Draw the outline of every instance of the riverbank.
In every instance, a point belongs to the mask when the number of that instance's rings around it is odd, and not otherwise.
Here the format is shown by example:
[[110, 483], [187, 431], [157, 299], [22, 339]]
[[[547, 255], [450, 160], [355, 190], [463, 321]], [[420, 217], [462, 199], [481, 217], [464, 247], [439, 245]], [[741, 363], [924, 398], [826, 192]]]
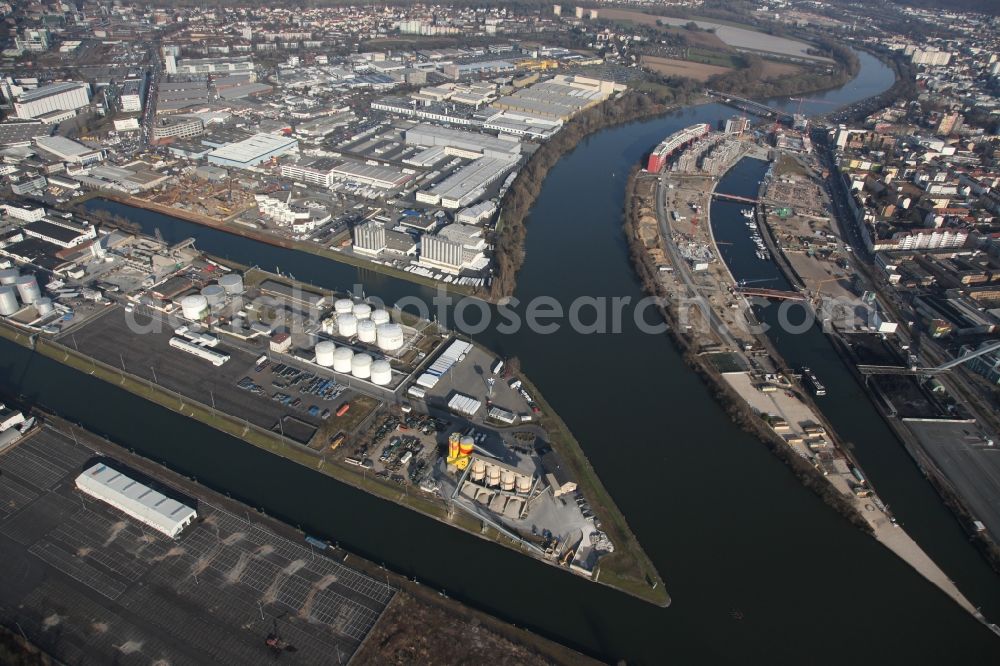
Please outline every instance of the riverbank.
[[[1000, 573], [1000, 546], [984, 531], [977, 529], [975, 516], [959, 491], [923, 448], [918, 439], [908, 427], [892, 414], [882, 395], [873, 388], [866, 392], [877, 411], [899, 440], [903, 447], [914, 461], [921, 472], [939, 495], [943, 503], [953, 514], [970, 540], [996, 573]], [[862, 385], [866, 385], [866, 377], [858, 371], [857, 366], [862, 362], [848, 343], [842, 336], [832, 334], [829, 339], [858, 383]]]
[[[734, 422], [751, 432], [792, 469], [800, 480], [840, 513], [872, 536], [947, 594], [976, 619], [995, 630], [915, 541], [899, 527], [860, 470], [860, 464], [822, 416], [818, 406], [802, 392], [781, 379], [791, 376], [786, 362], [762, 332], [751, 337], [766, 350], [765, 355], [743, 360], [743, 364], [757, 367], [753, 373], [722, 370], [704, 345], [704, 328], [698, 336], [686, 334], [690, 327], [681, 329], [677, 314], [669, 306], [663, 309], [675, 341], [688, 363], [711, 388]], [[650, 258], [648, 238], [638, 244], [636, 205], [650, 207], [648, 194], [643, 198], [637, 190], [638, 174], [634, 171], [627, 190], [626, 228], [643, 282], [654, 295], [684, 299], [692, 296], [686, 288], [679, 296], [666, 289], [653, 271], [655, 264]], [[694, 297], [702, 302], [702, 307], [712, 310], [723, 306], [715, 296], [704, 297], [696, 288]], [[655, 188], [660, 226], [666, 229], [665, 215], [658, 203], [665, 198], [659, 178]], [[714, 257], [722, 258], [713, 235], [708, 234]], [[750, 317], [750, 305], [739, 295], [740, 309]], [[687, 270], [685, 265], [675, 263], [674, 270], [682, 273]], [[773, 397], [766, 398], [762, 387], [767, 387]], [[730, 355], [739, 354], [730, 344]], [[684, 283], [690, 288], [690, 279], [685, 277]], [[711, 230], [709, 218], [704, 225]]]
[[[358, 649], [354, 659], [361, 659], [360, 655], [369, 654], [390, 634], [399, 649], [431, 638], [459, 645], [463, 636], [476, 629], [483, 632], [484, 643], [517, 654], [528, 663], [586, 664], [597, 663], [579, 652], [449, 598], [442, 592], [395, 573], [336, 544], [323, 552], [315, 551], [315, 558], [328, 558], [390, 586], [395, 592], [390, 603]], [[113, 459], [197, 501], [240, 517], [246, 516], [253, 529], [262, 529], [295, 543], [304, 543], [306, 533], [178, 473], [154, 461], [128, 450], [117, 443], [101, 437], [55, 415], [36, 408], [34, 414], [45, 422], [45, 427], [65, 436], [67, 440], [97, 454]], [[395, 621], [399, 612], [406, 612], [424, 620], [401, 625]]]
[[491, 297], [494, 302], [513, 296], [516, 286], [516, 276], [524, 261], [527, 217], [541, 191], [548, 172], [584, 139], [604, 129], [636, 121], [658, 117], [685, 107], [708, 102], [709, 98], [702, 96], [676, 104], [664, 104], [653, 100], [651, 96], [630, 89], [620, 96], [584, 111], [569, 121], [552, 139], [545, 143], [529, 158], [500, 202], [500, 210], [495, 235], [496, 275], [491, 287]]
[[[740, 343], [726, 331], [734, 322], [723, 323], [724, 314], [716, 315], [713, 304], [698, 293], [693, 295], [699, 302], [700, 319], [694, 320], [678, 307], [690, 294], [678, 295], [665, 286], [657, 257], [650, 252], [650, 238], [639, 234], [639, 223], [642, 211], [650, 209], [648, 194], [644, 196], [637, 190], [640, 180], [640, 171], [637, 167], [631, 174], [627, 184], [624, 229], [631, 251], [633, 265], [646, 293], [661, 300], [659, 312], [668, 325], [668, 335], [686, 363], [711, 390], [714, 398], [736, 424], [761, 442], [791, 469], [800, 481], [855, 526], [870, 532], [871, 527], [854, 505], [828, 482], [824, 474], [791, 449], [769, 424], [750, 408], [747, 402], [723, 376], [711, 352], [718, 351], [725, 340], [731, 349]], [[766, 339], [758, 342], [774, 360], [780, 360]], [[672, 273], [678, 273], [686, 270], [681, 261], [676, 259]], [[715, 344], [706, 344], [704, 331], [719, 339]], [[658, 183], [653, 186], [657, 198], [662, 197]], [[736, 283], [723, 261], [721, 268]], [[710, 221], [705, 219], [702, 228], [711, 229]], [[787, 374], [787, 368], [780, 367], [781, 374]]]
[[[137, 197], [120, 195], [111, 192], [93, 191], [73, 200], [68, 206], [87, 218], [95, 216], [84, 206], [90, 200], [104, 200], [181, 219], [202, 226], [276, 247], [300, 251], [341, 263], [420, 285], [444, 290], [457, 295], [474, 296], [489, 301], [490, 295], [485, 291], [452, 283], [448, 283], [367, 260], [348, 253], [338, 252], [312, 242], [284, 238], [270, 233], [252, 229], [170, 206], [166, 206]], [[108, 218], [109, 223], [114, 224], [114, 218]]]
[[[381, 498], [395, 503], [473, 535], [505, 546], [520, 553], [559, 568], [555, 563], [539, 557], [521, 542], [483, 523], [464, 512], [451, 511], [446, 503], [378, 479], [363, 467], [328, 462], [322, 454], [291, 442], [278, 433], [267, 430], [193, 399], [176, 393], [158, 384], [97, 360], [47, 338], [37, 336], [33, 340], [25, 333], [3, 323], [0, 327], [0, 336], [81, 372], [87, 373], [140, 397], [274, 454]], [[660, 606], [669, 605], [669, 599], [660, 577], [626, 523], [625, 518], [607, 493], [574, 437], [536, 389], [532, 392], [543, 409], [544, 422], [554, 427], [549, 432], [553, 447], [566, 458], [585, 493], [595, 492], [593, 505], [615, 542], [616, 549], [592, 580]]]

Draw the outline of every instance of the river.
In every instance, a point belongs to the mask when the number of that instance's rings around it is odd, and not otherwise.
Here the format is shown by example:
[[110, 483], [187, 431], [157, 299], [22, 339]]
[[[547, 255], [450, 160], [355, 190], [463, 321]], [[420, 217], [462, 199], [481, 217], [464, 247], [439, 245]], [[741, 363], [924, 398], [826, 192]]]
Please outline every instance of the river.
[[[755, 663], [929, 662], [984, 663], [1000, 657], [1000, 641], [892, 554], [825, 506], [758, 442], [735, 427], [664, 335], [647, 335], [627, 316], [621, 334], [579, 334], [564, 326], [550, 335], [523, 330], [503, 336], [493, 327], [474, 337], [505, 355], [518, 355], [526, 372], [570, 427], [666, 581], [673, 605], [663, 610], [450, 528], [279, 459], [4, 341], [1, 381], [122, 444], [312, 532], [327, 536], [378, 562], [449, 591], [450, 595], [599, 657], [642, 663]], [[525, 262], [515, 295], [523, 301], [546, 294], [566, 306], [577, 296], [642, 298], [620, 225], [627, 172], [667, 133], [696, 122], [718, 123], [735, 112], [714, 103], [603, 131], [583, 141], [552, 169], [531, 212]], [[940, 506], [892, 436], [879, 431], [877, 417], [852, 424], [853, 410], [871, 409], [863, 393], [826, 367], [837, 364], [822, 339], [802, 338], [802, 353], [832, 389], [823, 406], [847, 439], [880, 452], [861, 458], [873, 481], [915, 535], [943, 564], [974, 603], [997, 605], [999, 585]], [[293, 272], [298, 279], [341, 289], [363, 281], [366, 291], [392, 303], [407, 295], [431, 297], [426, 288], [288, 250], [268, 246], [148, 212], [100, 201], [90, 204], [126, 216], [172, 241], [194, 236], [200, 249], [246, 263]], [[859, 79], [823, 97], [845, 104], [890, 85], [893, 77], [877, 60], [863, 54]]]

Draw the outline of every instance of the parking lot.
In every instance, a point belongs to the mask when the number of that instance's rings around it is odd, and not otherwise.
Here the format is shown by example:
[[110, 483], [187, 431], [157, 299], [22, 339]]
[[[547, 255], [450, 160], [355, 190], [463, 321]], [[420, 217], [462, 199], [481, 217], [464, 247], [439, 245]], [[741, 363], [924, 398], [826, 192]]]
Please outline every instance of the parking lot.
[[[383, 582], [368, 577], [254, 522], [250, 514], [238, 515], [192, 497], [200, 518], [174, 541], [118, 512], [107, 504], [76, 491], [73, 480], [96, 456], [64, 433], [46, 427], [0, 456], [0, 557], [8, 571], [16, 572], [0, 590], [0, 616], [5, 625], [19, 627], [32, 642], [62, 663], [131, 664], [259, 664], [279, 658], [285, 663], [346, 663], [382, 613], [396, 591]], [[278, 655], [264, 641], [275, 634], [286, 649]]]
[[[517, 388], [513, 388], [502, 370], [498, 375], [493, 375], [492, 368], [498, 359], [487, 351], [474, 345], [468, 352], [464, 360], [456, 364], [443, 376], [434, 388], [427, 391], [424, 400], [429, 406], [447, 410], [447, 402], [455, 392], [467, 395], [482, 402], [483, 406], [471, 420], [478, 423], [485, 423], [487, 415], [486, 403], [489, 398], [495, 406], [520, 415], [533, 415], [533, 410], [527, 398], [533, 398], [530, 393], [526, 396]], [[491, 390], [489, 382], [490, 378], [494, 380]]]
[[[226, 413], [268, 430], [280, 430], [279, 419], [290, 414], [315, 429], [325, 423], [319, 414], [313, 416], [308, 412], [313, 402], [301, 409], [305, 400], [294, 406], [271, 399], [278, 388], [272, 388], [267, 376], [258, 381], [254, 368], [258, 355], [223, 343], [215, 349], [231, 356], [229, 361], [217, 367], [205, 360], [169, 346], [173, 332], [165, 322], [160, 330], [138, 334], [129, 328], [129, 320], [122, 308], [112, 307], [98, 317], [59, 339], [61, 343], [116, 368], [123, 368], [131, 374]], [[248, 377], [260, 388], [260, 392], [241, 388], [238, 384]], [[142, 325], [150, 322], [147, 317], [136, 313], [135, 320]], [[301, 381], [293, 390], [283, 393], [301, 395], [298, 388], [307, 388]]]

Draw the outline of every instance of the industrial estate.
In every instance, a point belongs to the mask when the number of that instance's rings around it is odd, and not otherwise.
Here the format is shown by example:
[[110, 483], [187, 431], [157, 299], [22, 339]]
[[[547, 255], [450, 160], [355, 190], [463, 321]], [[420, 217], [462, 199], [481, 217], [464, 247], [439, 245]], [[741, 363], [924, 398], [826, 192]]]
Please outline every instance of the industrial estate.
[[[1000, 631], [939, 544], [897, 519], [899, 505], [846, 430], [834, 400], [868, 401], [940, 496], [983, 561], [1000, 572], [1000, 489], [995, 444], [1000, 433], [1000, 204], [996, 158], [1000, 140], [1000, 20], [991, 14], [792, 0], [747, 5], [704, 0], [498, 6], [174, 5], [87, 1], [0, 4], [0, 338], [8, 346], [237, 443], [240, 457], [258, 456], [359, 496], [409, 508], [413, 536], [438, 523], [529, 558], [522, 561], [581, 588], [670, 613], [665, 552], [649, 557], [586, 454], [612, 447], [632, 507], [663, 459], [634, 459], [625, 440], [598, 442], [556, 413], [515, 355], [519, 344], [547, 345], [542, 333], [509, 346], [414, 309], [383, 294], [458, 293], [489, 314], [518, 301], [517, 273], [529, 257], [528, 225], [554, 224], [534, 208], [550, 168], [605, 129], [657, 122], [657, 139], [613, 148], [631, 164], [609, 174], [624, 187], [624, 232], [635, 291], [654, 297], [670, 342], [734, 421], [773, 452], [799, 480], [852, 525], [870, 535], [994, 634]], [[589, 657], [515, 626], [560, 638], [565, 627], [496, 607], [457, 576], [465, 606], [412, 570], [403, 576], [356, 554], [306, 517], [328, 498], [305, 496], [271, 516], [236, 500], [246, 488], [200, 485], [181, 454], [157, 464], [93, 424], [71, 423], [9, 371], [0, 389], [0, 557], [0, 653], [24, 663], [412, 663], [587, 663]], [[604, 616], [573, 641], [604, 660], [624, 659]], [[577, 262], [583, 243], [570, 233], [531, 279], [557, 280], [561, 266]], [[609, 386], [596, 363], [581, 409], [595, 409], [601, 391], [642, 391], [640, 386]], [[884, 86], [845, 92], [865, 62], [890, 73]], [[665, 653], [658, 636], [634, 637], [644, 658]], [[554, 343], [544, 349], [560, 364], [587, 363]], [[474, 570], [516, 588], [520, 583], [478, 561]], [[630, 350], [608, 335], [607, 349], [631, 363]], [[616, 425], [652, 416], [601, 412]], [[671, 432], [651, 426], [669, 450]]]

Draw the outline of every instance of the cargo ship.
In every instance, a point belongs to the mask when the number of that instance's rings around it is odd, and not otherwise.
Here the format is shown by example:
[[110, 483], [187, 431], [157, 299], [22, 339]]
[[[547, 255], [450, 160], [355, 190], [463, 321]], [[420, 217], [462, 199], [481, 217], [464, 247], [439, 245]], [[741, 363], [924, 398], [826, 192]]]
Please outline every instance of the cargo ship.
[[688, 145], [694, 141], [708, 134], [710, 128], [709, 124], [702, 123], [687, 127], [672, 134], [663, 140], [650, 154], [647, 164], [647, 171], [652, 174], [661, 172], [668, 158], [680, 149]]
[[813, 371], [807, 367], [802, 367], [802, 374], [813, 393], [817, 396], [826, 396], [826, 391], [825, 386], [820, 382]]

